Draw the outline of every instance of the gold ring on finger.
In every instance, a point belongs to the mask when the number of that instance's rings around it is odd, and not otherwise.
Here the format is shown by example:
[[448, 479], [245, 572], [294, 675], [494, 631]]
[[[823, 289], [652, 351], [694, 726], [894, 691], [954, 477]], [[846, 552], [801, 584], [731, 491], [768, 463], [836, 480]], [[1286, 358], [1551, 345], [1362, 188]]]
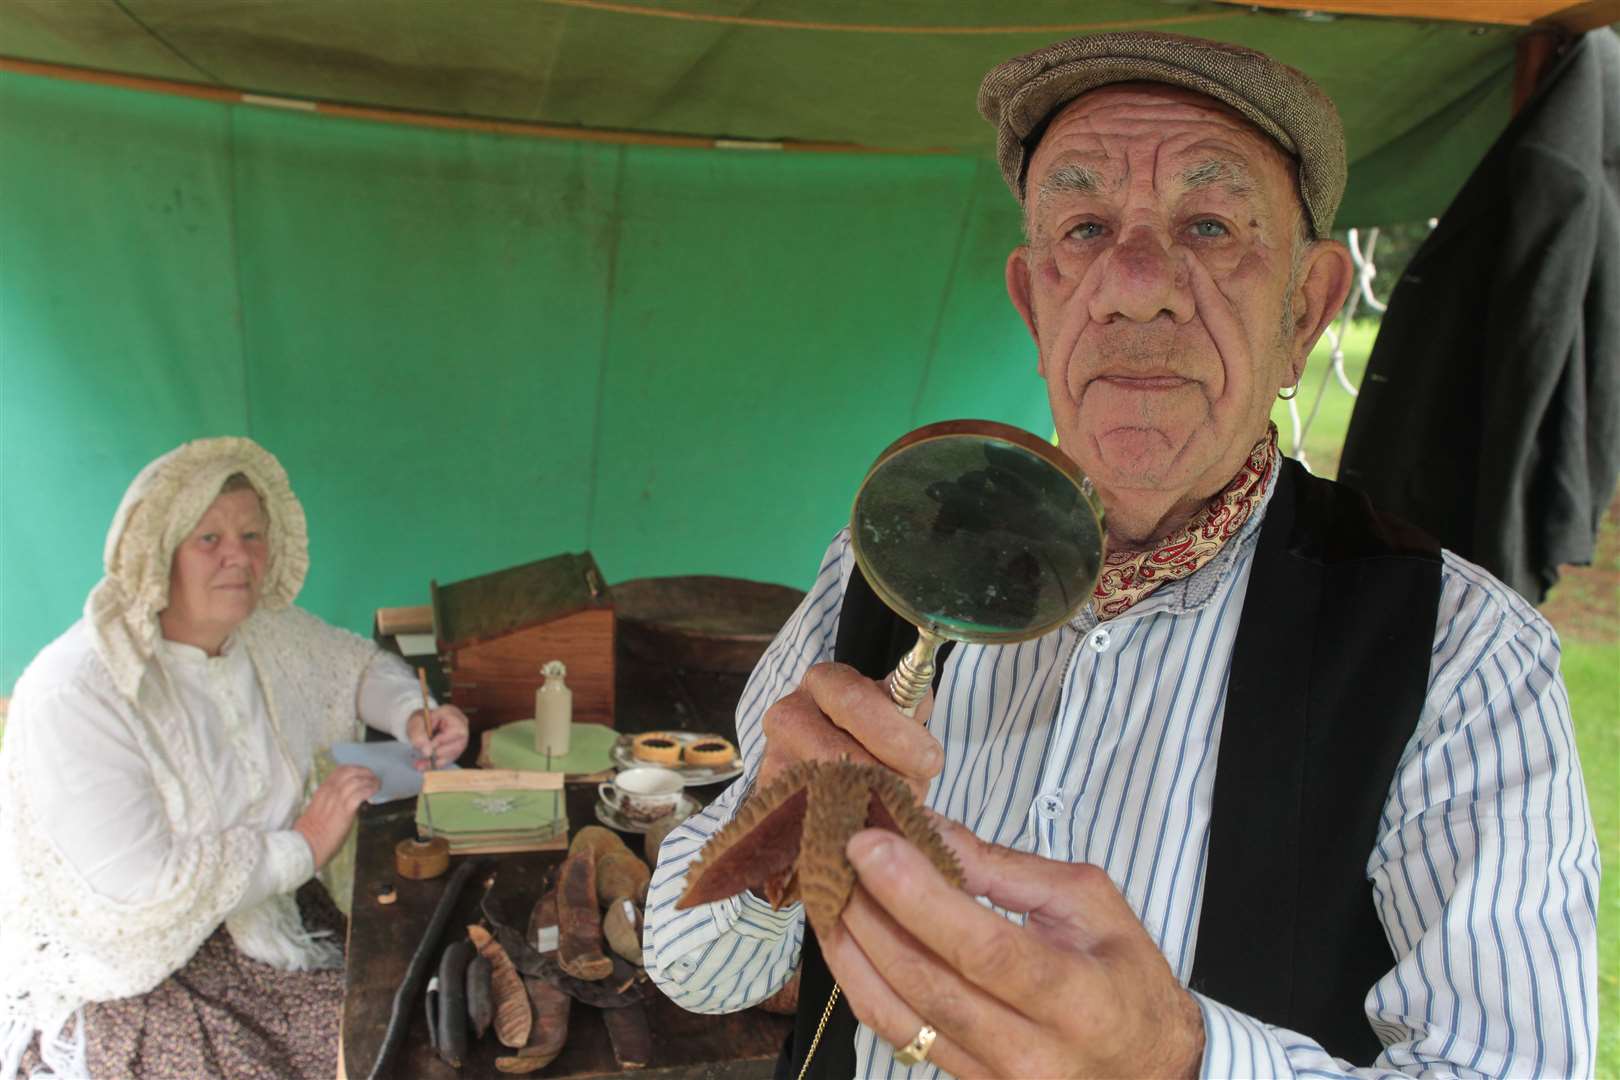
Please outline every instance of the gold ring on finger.
[[926, 1060], [938, 1033], [930, 1026], [924, 1023], [917, 1033], [908, 1044], [896, 1051], [894, 1058], [898, 1063], [908, 1067], [920, 1064]]

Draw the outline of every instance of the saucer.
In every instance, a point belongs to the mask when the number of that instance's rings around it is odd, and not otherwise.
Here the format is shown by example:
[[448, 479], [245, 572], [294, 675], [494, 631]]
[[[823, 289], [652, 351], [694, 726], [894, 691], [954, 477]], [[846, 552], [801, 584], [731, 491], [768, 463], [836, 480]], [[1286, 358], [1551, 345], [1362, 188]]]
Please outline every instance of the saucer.
[[[630, 821], [600, 799], [595, 803], [595, 813], [598, 820], [603, 824], [618, 831], [644, 835], [655, 822], [641, 823]], [[678, 821], [687, 818], [698, 810], [699, 804], [695, 798], [683, 792], [680, 800], [672, 814]]]

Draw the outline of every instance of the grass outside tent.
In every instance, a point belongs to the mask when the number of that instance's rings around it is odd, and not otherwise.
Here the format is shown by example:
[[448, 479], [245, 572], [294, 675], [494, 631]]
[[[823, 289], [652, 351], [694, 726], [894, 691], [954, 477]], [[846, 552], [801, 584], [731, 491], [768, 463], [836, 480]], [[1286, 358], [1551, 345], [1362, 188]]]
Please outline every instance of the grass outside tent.
[[[1620, 1080], [1620, 500], [1616, 498], [1605, 521], [1594, 566], [1569, 569], [1542, 608], [1559, 633], [1563, 648], [1563, 668], [1605, 873], [1599, 908], [1599, 1045], [1596, 1076]], [[1326, 395], [1305, 439], [1305, 456], [1318, 475], [1336, 476], [1340, 451], [1353, 401], [1330, 377]], [[1352, 385], [1359, 385], [1377, 323], [1359, 322], [1351, 327], [1345, 343], [1345, 369]], [[1295, 403], [1303, 419], [1314, 403], [1329, 361], [1326, 342], [1318, 345]], [[1279, 402], [1274, 414], [1285, 451], [1293, 446], [1293, 427], [1286, 404]], [[0, 736], [4, 729], [4, 712], [0, 708]]]

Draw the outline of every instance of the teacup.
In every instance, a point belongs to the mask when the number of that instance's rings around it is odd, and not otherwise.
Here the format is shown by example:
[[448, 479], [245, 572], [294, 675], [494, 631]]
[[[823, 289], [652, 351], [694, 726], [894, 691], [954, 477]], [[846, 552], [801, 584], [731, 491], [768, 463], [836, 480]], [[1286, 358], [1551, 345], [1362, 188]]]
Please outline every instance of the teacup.
[[626, 820], [640, 824], [650, 823], [673, 813], [679, 805], [683, 794], [684, 782], [679, 774], [671, 770], [658, 767], [633, 767], [619, 772], [612, 781], [599, 784], [599, 794], [604, 803]]

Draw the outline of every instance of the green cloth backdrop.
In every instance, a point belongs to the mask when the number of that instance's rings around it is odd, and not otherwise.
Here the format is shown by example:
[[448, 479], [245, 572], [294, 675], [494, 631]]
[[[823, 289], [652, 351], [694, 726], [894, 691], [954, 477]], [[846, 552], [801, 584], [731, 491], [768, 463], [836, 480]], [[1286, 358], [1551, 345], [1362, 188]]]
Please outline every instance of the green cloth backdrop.
[[805, 586], [874, 453], [907, 429], [938, 418], [980, 416], [1050, 430], [1032, 347], [1002, 291], [1002, 260], [1019, 235], [1015, 208], [991, 163], [970, 157], [669, 150], [419, 130], [8, 75], [0, 75], [0, 693], [7, 693], [33, 654], [74, 620], [100, 571], [104, 533], [125, 486], [144, 462], [194, 436], [247, 433], [281, 457], [310, 516], [314, 564], [301, 603], [333, 622], [365, 633], [375, 606], [426, 602], [429, 578], [452, 581], [563, 551], [591, 549], [611, 582], [646, 575], [713, 572]]

